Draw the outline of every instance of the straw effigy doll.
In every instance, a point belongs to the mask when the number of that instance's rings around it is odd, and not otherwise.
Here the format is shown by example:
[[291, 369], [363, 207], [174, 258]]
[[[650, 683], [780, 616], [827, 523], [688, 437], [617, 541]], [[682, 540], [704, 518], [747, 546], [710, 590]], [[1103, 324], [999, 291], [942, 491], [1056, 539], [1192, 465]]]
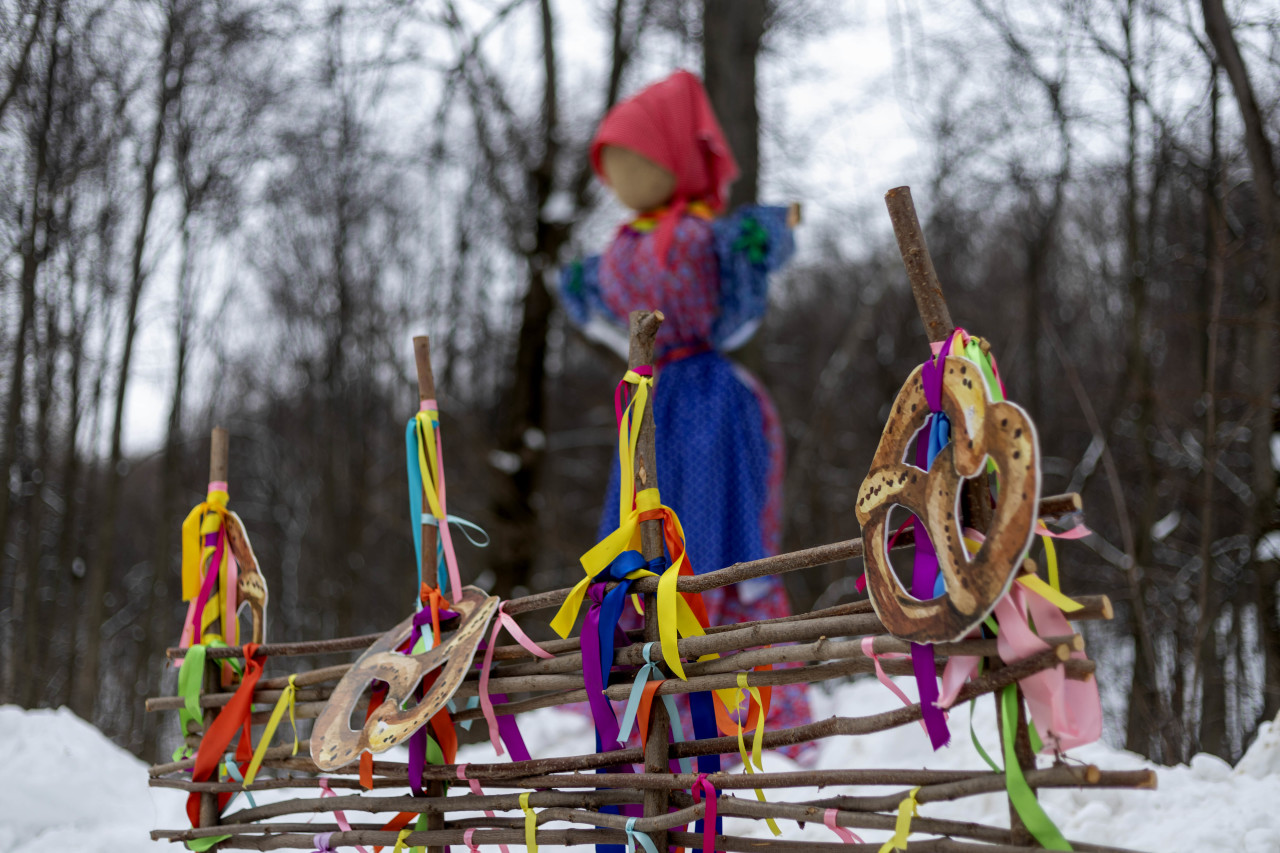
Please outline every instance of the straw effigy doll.
[[[633, 309], [659, 309], [667, 316], [654, 342], [657, 379], [654, 405], [660, 496], [681, 518], [694, 571], [704, 572], [777, 553], [781, 532], [784, 438], [778, 414], [761, 384], [724, 354], [745, 343], [757, 328], [767, 305], [768, 275], [787, 262], [795, 249], [786, 207], [745, 206], [723, 217], [727, 189], [739, 172], [699, 79], [687, 71], [678, 71], [609, 111], [589, 149], [594, 172], [637, 217], [621, 227], [604, 254], [577, 262], [562, 272], [562, 298], [569, 316], [588, 335], [625, 350], [627, 317]], [[703, 593], [711, 624], [726, 624], [791, 615], [783, 581], [774, 575]], [[774, 689], [769, 727], [797, 726], [810, 720], [804, 685]], [[611, 532], [618, 518], [618, 469], [615, 463], [600, 534]], [[804, 750], [787, 749], [794, 758]]]

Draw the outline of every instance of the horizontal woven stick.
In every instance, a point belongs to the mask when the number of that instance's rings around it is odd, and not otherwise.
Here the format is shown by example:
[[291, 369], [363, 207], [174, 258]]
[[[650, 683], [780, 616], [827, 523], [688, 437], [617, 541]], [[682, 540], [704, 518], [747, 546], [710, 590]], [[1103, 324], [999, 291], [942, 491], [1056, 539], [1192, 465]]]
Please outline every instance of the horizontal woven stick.
[[[763, 747], [772, 749], [838, 735], [866, 735], [911, 723], [921, 718], [920, 705], [914, 704], [897, 709], [863, 717], [836, 717], [795, 727], [766, 732], [763, 739]], [[642, 761], [642, 751], [637, 747], [602, 753], [489, 764], [468, 764], [467, 775], [471, 778], [495, 781], [551, 773], [591, 770], [623, 764], [633, 764]], [[958, 694], [957, 704], [998, 690], [1028, 676], [1061, 663], [1054, 648], [1041, 654], [982, 675], [966, 684]], [[672, 758], [735, 753], [739, 750], [736, 737], [718, 737], [670, 745], [670, 754]], [[320, 772], [308, 758], [290, 758], [264, 761], [265, 766], [308, 772]], [[456, 765], [429, 766], [424, 769], [423, 779], [456, 780]], [[374, 762], [374, 774], [404, 774], [406, 765], [402, 763]]]
[[[991, 774], [990, 770], [947, 770], [851, 769], [847, 770], [806, 770], [771, 773], [759, 773], [749, 776], [724, 771], [708, 774], [707, 779], [718, 789], [765, 787], [770, 788], [844, 786], [908, 786], [951, 783]], [[555, 789], [591, 788], [604, 789], [621, 785], [626, 788], [679, 790], [689, 788], [698, 777], [694, 774], [646, 773], [611, 774], [578, 773], [560, 773], [500, 780], [503, 787]], [[151, 786], [203, 792], [231, 792], [243, 790], [239, 782], [192, 782], [181, 779], [156, 779], [150, 780]], [[256, 781], [247, 788], [251, 791], [278, 788], [316, 788], [322, 780], [315, 777], [291, 777]], [[406, 785], [404, 765], [398, 765], [401, 771], [397, 778], [374, 777], [374, 787]], [[332, 787], [361, 788], [357, 779], [335, 778], [330, 780]], [[465, 770], [469, 779], [476, 775], [469, 764]]]
[[[869, 598], [814, 611], [783, 617], [726, 624], [706, 627], [705, 632], [709, 635], [764, 624], [777, 624], [840, 616], [873, 614], [874, 610]], [[511, 670], [511, 674], [530, 674], [543, 671], [567, 671], [567, 669], [531, 669], [527, 672], [522, 668], [554, 663], [537, 658], [533, 664], [511, 664], [506, 662], [535, 658], [530, 652], [518, 644], [496, 646], [494, 657], [500, 667]], [[575, 662], [572, 668], [580, 668], [581, 656], [564, 656], [565, 652], [578, 652], [580, 648], [580, 637], [575, 636], [567, 639], [558, 639], [542, 643], [541, 648], [549, 654], [560, 655], [556, 661]], [[640, 642], [644, 639], [642, 629], [624, 632], [632, 642]], [[478, 673], [471, 673], [468, 678], [478, 678]]]
[[[779, 670], [747, 673], [748, 686], [776, 686], [801, 683], [809, 684], [874, 671], [874, 664], [868, 658], [859, 657], [841, 661]], [[711, 675], [691, 676], [688, 680], [666, 679], [656, 691], [656, 695], [672, 695], [735, 688], [737, 675], [735, 671]], [[559, 693], [543, 694], [527, 699], [493, 705], [497, 715], [523, 713], [541, 708], [587, 701], [586, 689], [574, 689]], [[1082, 680], [1092, 676], [1095, 663], [1085, 660], [1070, 660], [1071, 647], [1065, 643], [1048, 650], [1064, 667], [1070, 677]], [[630, 696], [631, 684], [619, 683], [605, 688], [604, 693], [608, 699], [625, 700]], [[456, 722], [483, 717], [481, 708], [462, 709], [452, 717]], [[903, 666], [906, 661], [884, 661], [883, 666], [887, 670], [908, 674], [909, 667]], [[567, 678], [561, 675], [546, 678]]]
[[[280, 657], [302, 655], [316, 655], [363, 650], [381, 637], [382, 633], [324, 640], [269, 644], [265, 644], [259, 647], [260, 653], [269, 657]], [[239, 647], [222, 647], [206, 648], [206, 659], [243, 658], [243, 649]], [[170, 659], [183, 659], [186, 654], [186, 648], [168, 648], [165, 655]]]
[[[862, 540], [858, 538], [746, 562], [697, 575], [680, 577], [676, 589], [681, 592], [702, 592], [750, 579], [789, 572], [862, 556]], [[339, 652], [366, 648], [382, 634], [318, 641], [264, 645], [259, 649], [267, 656], [283, 656]], [[506, 603], [506, 612], [512, 616], [561, 605], [567, 598], [571, 589], [565, 588], [513, 599]], [[1039, 517], [1048, 519], [1059, 518], [1081, 511], [1081, 503], [1078, 494], [1070, 493], [1041, 499]], [[244, 656], [240, 648], [227, 647], [206, 649], [206, 658], [213, 659]], [[643, 578], [633, 582], [632, 588], [636, 593], [657, 592], [657, 578]], [[909, 531], [903, 531], [894, 548], [904, 548], [913, 544]], [[185, 648], [169, 648], [165, 653], [171, 660], [185, 657]]]
[[[913, 722], [921, 717], [919, 704], [863, 717], [836, 717], [795, 727], [765, 732], [762, 746], [772, 749], [838, 735], [865, 735]], [[638, 747], [609, 752], [523, 761], [468, 765], [467, 776], [483, 781], [566, 772], [590, 770], [642, 761], [642, 752]], [[1032, 674], [1062, 663], [1058, 655], [1063, 647], [1059, 646], [1027, 659], [984, 674], [966, 684], [959, 693], [956, 704], [996, 691]], [[736, 737], [719, 737], [671, 745], [672, 757], [737, 753]], [[289, 758], [290, 746], [270, 748], [264, 766], [314, 773], [321, 772], [308, 757]], [[456, 780], [456, 765], [429, 766], [424, 770], [423, 779]], [[153, 777], [194, 767], [194, 758], [152, 767], [149, 772]], [[374, 761], [374, 774], [405, 773], [405, 764]], [[752, 673], [753, 677], [775, 673]]]
[[[714, 849], [728, 853], [877, 853], [881, 844], [847, 844], [836, 842], [813, 842], [750, 838], [718, 835]], [[270, 835], [252, 835], [234, 834], [218, 846], [223, 849], [270, 850], [291, 849], [314, 850], [314, 835], [307, 833], [282, 833]], [[550, 847], [601, 844], [624, 844], [626, 835], [622, 831], [605, 829], [569, 829], [565, 830], [539, 830], [537, 839], [540, 847]], [[1042, 853], [1042, 848], [974, 843], [943, 838], [911, 841], [911, 853]], [[393, 845], [399, 836], [395, 831], [367, 831], [335, 832], [329, 842], [335, 847]], [[432, 843], [462, 845], [465, 829], [413, 832], [406, 837], [409, 846], [422, 846]], [[522, 829], [476, 830], [473, 839], [477, 845], [523, 845], [525, 837]], [[671, 832], [668, 842], [694, 850], [701, 850], [702, 835], [686, 832]], [[156, 840], [182, 841], [175, 831], [154, 831], [151, 836]]]
[[[863, 543], [861, 537], [755, 560], [737, 563], [731, 566], [697, 575], [681, 577], [676, 584], [679, 592], [703, 592], [746, 580], [803, 569], [863, 556]], [[570, 591], [566, 588], [528, 596], [508, 602], [506, 612], [512, 615], [558, 606], [566, 600]], [[1047, 519], [1059, 518], [1079, 512], [1082, 506], [1079, 495], [1073, 493], [1046, 497], [1041, 500], [1039, 516]], [[658, 578], [642, 578], [633, 582], [632, 590], [639, 593], [657, 592]], [[904, 530], [898, 538], [895, 549], [910, 547], [915, 542], [909, 531]]]
[[[412, 811], [416, 813], [431, 812], [443, 813], [485, 810], [520, 809], [519, 795], [515, 794], [421, 797], [406, 796], [374, 797], [357, 795], [312, 798], [299, 798], [242, 809], [225, 816], [226, 823], [248, 823], [291, 814], [322, 813], [336, 810], [371, 813]], [[607, 805], [641, 803], [642, 791], [619, 788], [584, 792], [536, 791], [530, 794], [529, 805], [538, 808], [561, 807], [592, 809]]]
[[[761, 819], [766, 817], [788, 819], [803, 822], [821, 822], [825, 809], [813, 806], [794, 805], [785, 803], [764, 803], [733, 797], [721, 797], [717, 804], [718, 812], [723, 815]], [[911, 835], [918, 833], [964, 837], [995, 844], [1009, 844], [1011, 840], [1010, 831], [974, 823], [917, 816], [911, 822]], [[838, 812], [835, 819], [837, 824], [857, 828], [894, 830], [897, 818], [894, 814]], [[1118, 848], [1072, 842], [1074, 850], [1090, 853], [1131, 853]], [[675, 794], [672, 801], [680, 803], [689, 799], [687, 795]], [[914, 850], [916, 845], [913, 841], [908, 848]], [[672, 843], [680, 843], [673, 836]]]
[[[231, 835], [230, 839], [219, 844], [220, 849], [274, 850], [283, 849], [315, 850], [314, 830], [310, 828], [299, 835], [287, 830], [278, 834], [245, 834], [239, 830], [228, 832], [227, 827], [219, 826], [201, 830], [156, 830], [151, 833], [152, 839], [180, 842], [196, 837]], [[620, 844], [625, 843], [625, 832], [618, 830], [592, 829], [540, 830], [537, 839], [540, 846], [569, 846], [607, 843]], [[331, 836], [330, 843], [335, 849], [359, 845], [391, 847], [398, 839], [399, 832], [380, 830], [357, 830], [349, 832], [339, 831]], [[428, 844], [463, 844], [464, 829], [413, 832], [408, 837], [408, 846], [424, 846]], [[506, 830], [476, 831], [474, 839], [477, 844], [496, 845], [500, 844], [523, 845], [525, 838], [522, 828]], [[269, 830], [272, 825], [256, 826], [252, 830]]]
[[[1150, 770], [1126, 771], [1105, 771], [1093, 765], [1060, 765], [1055, 767], [1025, 771], [1024, 775], [1028, 786], [1034, 789], [1053, 788], [1155, 789], [1157, 785], [1156, 774]], [[970, 779], [920, 787], [917, 797], [919, 803], [956, 800], [971, 796], [1006, 791], [1007, 779], [1003, 773], [991, 773]], [[896, 808], [909, 791], [900, 791], [892, 794], [874, 797], [837, 796], [808, 804], [816, 807], [863, 811], [888, 811]]]
[[[712, 651], [729, 651], [741, 643], [754, 643], [762, 639], [769, 643], [795, 642], [815, 636], [822, 638], [815, 643], [758, 649], [733, 655], [720, 660], [686, 664], [686, 671], [690, 676], [729, 672], [765, 664], [866, 657], [859, 642], [830, 642], [827, 637], [857, 632], [865, 620], [852, 621], [847, 617], [833, 617], [804, 623], [766, 621], [741, 628], [742, 633], [722, 631], [708, 637], [681, 640], [678, 647], [682, 657], [692, 659]], [[568, 690], [582, 687], [580, 653], [525, 666], [530, 669], [546, 664], [556, 664], [549, 674], [557, 672], [580, 673], [569, 679], [538, 679], [544, 672], [521, 673], [520, 677], [507, 677], [507, 669], [495, 668], [490, 680], [490, 691], [502, 693]], [[997, 654], [997, 640], [969, 640], [934, 645], [939, 658], [950, 655], [993, 656]], [[909, 653], [911, 644], [885, 635], [875, 637], [873, 649], [878, 654]], [[178, 710], [185, 704], [181, 696], [147, 698], [147, 711]], [[618, 651], [615, 658], [618, 665], [638, 666], [642, 661], [642, 646], [634, 645]], [[200, 708], [215, 708], [225, 706], [235, 694], [229, 692], [201, 695]], [[1044, 640], [1051, 645], [1070, 643], [1073, 651], [1083, 651], [1083, 637], [1072, 635], [1068, 637], [1049, 637]], [[299, 690], [298, 702], [327, 700], [332, 690]], [[886, 673], [908, 675], [912, 673], [910, 663], [882, 661]], [[309, 675], [308, 683], [328, 679], [332, 671], [346, 667], [331, 667], [297, 676], [298, 683]], [[464, 698], [478, 694], [478, 675], [463, 682], [456, 695]], [[274, 702], [283, 694], [280, 690], [255, 691], [254, 702]], [[1073, 664], [1071, 674], [1081, 678], [1093, 671]], [[473, 708], [471, 716], [455, 715], [459, 721], [479, 716]], [[619, 679], [629, 684], [631, 677], [619, 672]], [[655, 659], [660, 653], [660, 642], [653, 653]]]

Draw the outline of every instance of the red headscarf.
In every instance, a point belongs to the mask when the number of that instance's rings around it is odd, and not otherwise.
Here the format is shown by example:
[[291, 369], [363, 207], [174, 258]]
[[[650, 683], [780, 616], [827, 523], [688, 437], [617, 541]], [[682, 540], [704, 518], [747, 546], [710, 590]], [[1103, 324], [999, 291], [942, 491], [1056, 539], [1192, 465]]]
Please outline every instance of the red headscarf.
[[729, 185], [738, 175], [738, 168], [700, 80], [687, 70], [677, 70], [672, 75], [613, 107], [603, 120], [591, 144], [590, 155], [594, 171], [604, 181], [600, 155], [604, 146], [613, 145], [635, 151], [675, 174], [676, 184], [671, 205], [661, 217], [657, 230], [655, 247], [665, 261], [678, 218], [690, 201], [703, 200], [718, 212], [724, 209]]

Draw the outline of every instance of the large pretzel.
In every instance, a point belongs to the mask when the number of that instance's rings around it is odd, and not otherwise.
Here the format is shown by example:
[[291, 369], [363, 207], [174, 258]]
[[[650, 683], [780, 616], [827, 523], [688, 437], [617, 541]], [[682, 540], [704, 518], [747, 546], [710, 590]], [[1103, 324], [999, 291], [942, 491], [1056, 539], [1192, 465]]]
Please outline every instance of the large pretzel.
[[[873, 607], [888, 631], [901, 639], [930, 643], [959, 640], [980, 623], [1009, 588], [1033, 536], [1040, 485], [1037, 433], [1024, 410], [1010, 402], [990, 402], [979, 368], [965, 358], [946, 357], [942, 385], [942, 408], [952, 423], [952, 441], [940, 451], [928, 472], [903, 461], [909, 446], [930, 412], [924, 393], [921, 367], [911, 374], [894, 403], [869, 472], [860, 489], [855, 511], [863, 531], [866, 574]], [[886, 530], [890, 509], [897, 504], [922, 519], [936, 552], [947, 593], [924, 602], [910, 595], [894, 575], [886, 547]], [[961, 481], [983, 473], [988, 456], [995, 462], [1000, 476], [999, 497], [989, 530], [978, 552], [970, 559], [962, 542], [958, 506]]]
[[[311, 754], [316, 765], [323, 771], [336, 770], [356, 760], [364, 749], [379, 753], [406, 740], [442, 708], [456, 691], [471, 665], [477, 646], [497, 607], [499, 599], [472, 586], [464, 587], [462, 598], [449, 606], [461, 617], [457, 629], [437, 647], [418, 655], [407, 655], [394, 651], [409, 637], [413, 619], [411, 615], [366, 650], [338, 684], [316, 722], [311, 739]], [[363, 728], [357, 732], [350, 728], [349, 721], [356, 704], [370, 681], [386, 682], [388, 688], [385, 700], [367, 719]], [[401, 706], [425, 675], [442, 666], [442, 672], [421, 701], [404, 711]]]

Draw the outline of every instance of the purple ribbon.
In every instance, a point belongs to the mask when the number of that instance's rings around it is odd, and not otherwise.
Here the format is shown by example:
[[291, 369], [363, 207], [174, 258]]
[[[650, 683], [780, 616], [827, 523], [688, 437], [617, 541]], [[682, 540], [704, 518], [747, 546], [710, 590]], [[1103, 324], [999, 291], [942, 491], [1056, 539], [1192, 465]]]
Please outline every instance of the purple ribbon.
[[[947, 745], [950, 736], [944, 713], [936, 704], [939, 697], [935, 653], [932, 644], [911, 643], [911, 658], [913, 671], [917, 684], [924, 723], [934, 749]], [[934, 412], [916, 438], [915, 464], [923, 470], [930, 469], [934, 454], [930, 452], [930, 438], [937, 419], [945, 416], [941, 413], [943, 380], [945, 363], [954, 335], [949, 335], [937, 355], [922, 364], [922, 385], [930, 410]], [[939, 569], [937, 553], [921, 520], [917, 517], [913, 522], [915, 541], [911, 595], [922, 601], [934, 598]]]
[[[408, 744], [408, 776], [412, 796], [423, 796], [422, 777], [426, 764], [426, 757], [428, 741], [428, 725], [424, 724], [410, 736]], [[410, 654], [426, 630], [430, 630], [431, 622], [431, 608], [424, 608], [413, 616], [411, 632], [406, 646], [401, 646], [401, 651]], [[452, 611], [441, 609], [436, 612], [441, 622], [459, 615]], [[420, 700], [422, 691], [420, 686], [416, 691]]]

